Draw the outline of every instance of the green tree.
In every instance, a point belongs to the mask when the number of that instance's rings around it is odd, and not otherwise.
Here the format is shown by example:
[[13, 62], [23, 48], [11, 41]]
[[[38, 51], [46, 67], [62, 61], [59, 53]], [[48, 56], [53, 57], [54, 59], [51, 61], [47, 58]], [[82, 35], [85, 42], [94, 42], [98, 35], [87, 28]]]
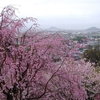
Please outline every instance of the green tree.
[[100, 45], [99, 44], [94, 46], [89, 46], [87, 50], [84, 52], [83, 57], [84, 59], [85, 57], [85, 61], [88, 62], [88, 61], [95, 64], [93, 65], [96, 66], [100, 66]]
[[83, 39], [86, 39], [86, 37], [80, 36], [76, 36], [73, 40], [80, 42], [83, 42]]

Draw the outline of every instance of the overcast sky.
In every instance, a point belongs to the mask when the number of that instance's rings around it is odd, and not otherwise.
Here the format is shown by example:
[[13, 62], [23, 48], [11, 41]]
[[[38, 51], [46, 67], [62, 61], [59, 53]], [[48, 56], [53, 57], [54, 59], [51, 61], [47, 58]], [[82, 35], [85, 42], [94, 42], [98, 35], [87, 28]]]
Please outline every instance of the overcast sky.
[[0, 3], [0, 9], [5, 6], [11, 4], [18, 8], [20, 13], [19, 12], [19, 16], [24, 17], [30, 17], [28, 16], [34, 17], [38, 19], [38, 23], [42, 26], [39, 26], [44, 29], [48, 28], [52, 26], [59, 27], [57, 28], [70, 29], [83, 29], [88, 28], [93, 26], [96, 27], [100, 28], [100, 0], [2, 0]]

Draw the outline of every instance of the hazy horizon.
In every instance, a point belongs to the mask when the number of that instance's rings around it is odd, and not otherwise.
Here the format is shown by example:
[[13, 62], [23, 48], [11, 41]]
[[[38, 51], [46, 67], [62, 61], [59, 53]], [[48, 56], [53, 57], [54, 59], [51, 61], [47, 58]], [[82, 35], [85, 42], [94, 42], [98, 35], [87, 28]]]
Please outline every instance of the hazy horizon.
[[10, 4], [14, 5], [17, 9], [18, 8], [20, 13], [16, 13], [21, 17], [34, 17], [38, 19], [37, 23], [41, 25], [39, 26], [43, 29], [46, 29], [52, 26], [63, 29], [86, 29], [90, 27], [95, 27], [100, 28], [100, 13], [99, 8], [100, 4], [100, 0], [40, 0], [42, 1], [38, 0], [3, 0], [0, 4], [0, 10], [5, 6], [9, 5]]
[[73, 28], [63, 28], [54, 26], [51, 26], [46, 28], [41, 28], [45, 30], [46, 29], [48, 29], [54, 27], [59, 29], [72, 30], [84, 30], [95, 27], [96, 28], [100, 29], [100, 27], [90, 26], [91, 27], [81, 28], [75, 28], [77, 29]]

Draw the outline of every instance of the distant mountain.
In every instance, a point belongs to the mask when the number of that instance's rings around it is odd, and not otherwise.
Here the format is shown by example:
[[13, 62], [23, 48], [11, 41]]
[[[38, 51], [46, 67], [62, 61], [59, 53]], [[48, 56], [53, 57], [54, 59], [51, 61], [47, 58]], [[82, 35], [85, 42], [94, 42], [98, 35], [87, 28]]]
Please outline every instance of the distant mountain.
[[60, 31], [62, 30], [56, 27], [53, 26], [45, 30], [52, 31]]
[[100, 29], [96, 27], [91, 27], [85, 30], [86, 31], [93, 32], [100, 31]]

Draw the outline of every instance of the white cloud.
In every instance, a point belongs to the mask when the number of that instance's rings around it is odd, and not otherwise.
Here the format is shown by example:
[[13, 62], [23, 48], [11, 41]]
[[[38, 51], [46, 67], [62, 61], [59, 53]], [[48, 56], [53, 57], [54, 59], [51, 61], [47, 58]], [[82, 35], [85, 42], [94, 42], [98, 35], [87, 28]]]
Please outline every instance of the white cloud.
[[82, 16], [91, 14], [95, 12], [96, 10], [97, 12], [97, 10], [99, 6], [100, 5], [96, 4], [100, 1], [96, 0], [95, 1], [95, 2], [97, 1], [98, 1], [97, 3], [95, 3], [94, 2], [94, 0], [11, 0], [7, 0], [6, 1], [7, 2], [3, 2], [4, 0], [2, 1], [2, 3], [0, 5], [1, 7], [5, 6], [9, 4], [18, 5], [20, 5], [20, 7], [18, 6], [19, 9], [22, 15], [30, 16], [31, 14], [31, 16], [42, 17], [54, 17], [69, 16]]
[[[73, 22], [75, 22], [75, 23], [80, 19], [81, 19], [83, 23], [85, 19], [86, 20], [89, 21], [87, 20], [95, 21], [95, 19], [99, 21], [100, 21], [98, 16], [100, 15], [99, 8], [100, 0], [4, 0], [0, 3], [0, 7], [3, 7], [7, 5], [12, 4], [19, 8], [20, 13], [19, 15], [24, 17], [25, 16], [32, 16], [37, 18], [41, 20], [44, 19], [52, 20], [56, 20], [57, 23], [58, 19], [63, 19], [61, 20], [67, 19], [65, 20], [70, 20], [69, 23], [72, 20], [77, 20]], [[18, 6], [19, 4], [20, 6], [20, 7]]]

